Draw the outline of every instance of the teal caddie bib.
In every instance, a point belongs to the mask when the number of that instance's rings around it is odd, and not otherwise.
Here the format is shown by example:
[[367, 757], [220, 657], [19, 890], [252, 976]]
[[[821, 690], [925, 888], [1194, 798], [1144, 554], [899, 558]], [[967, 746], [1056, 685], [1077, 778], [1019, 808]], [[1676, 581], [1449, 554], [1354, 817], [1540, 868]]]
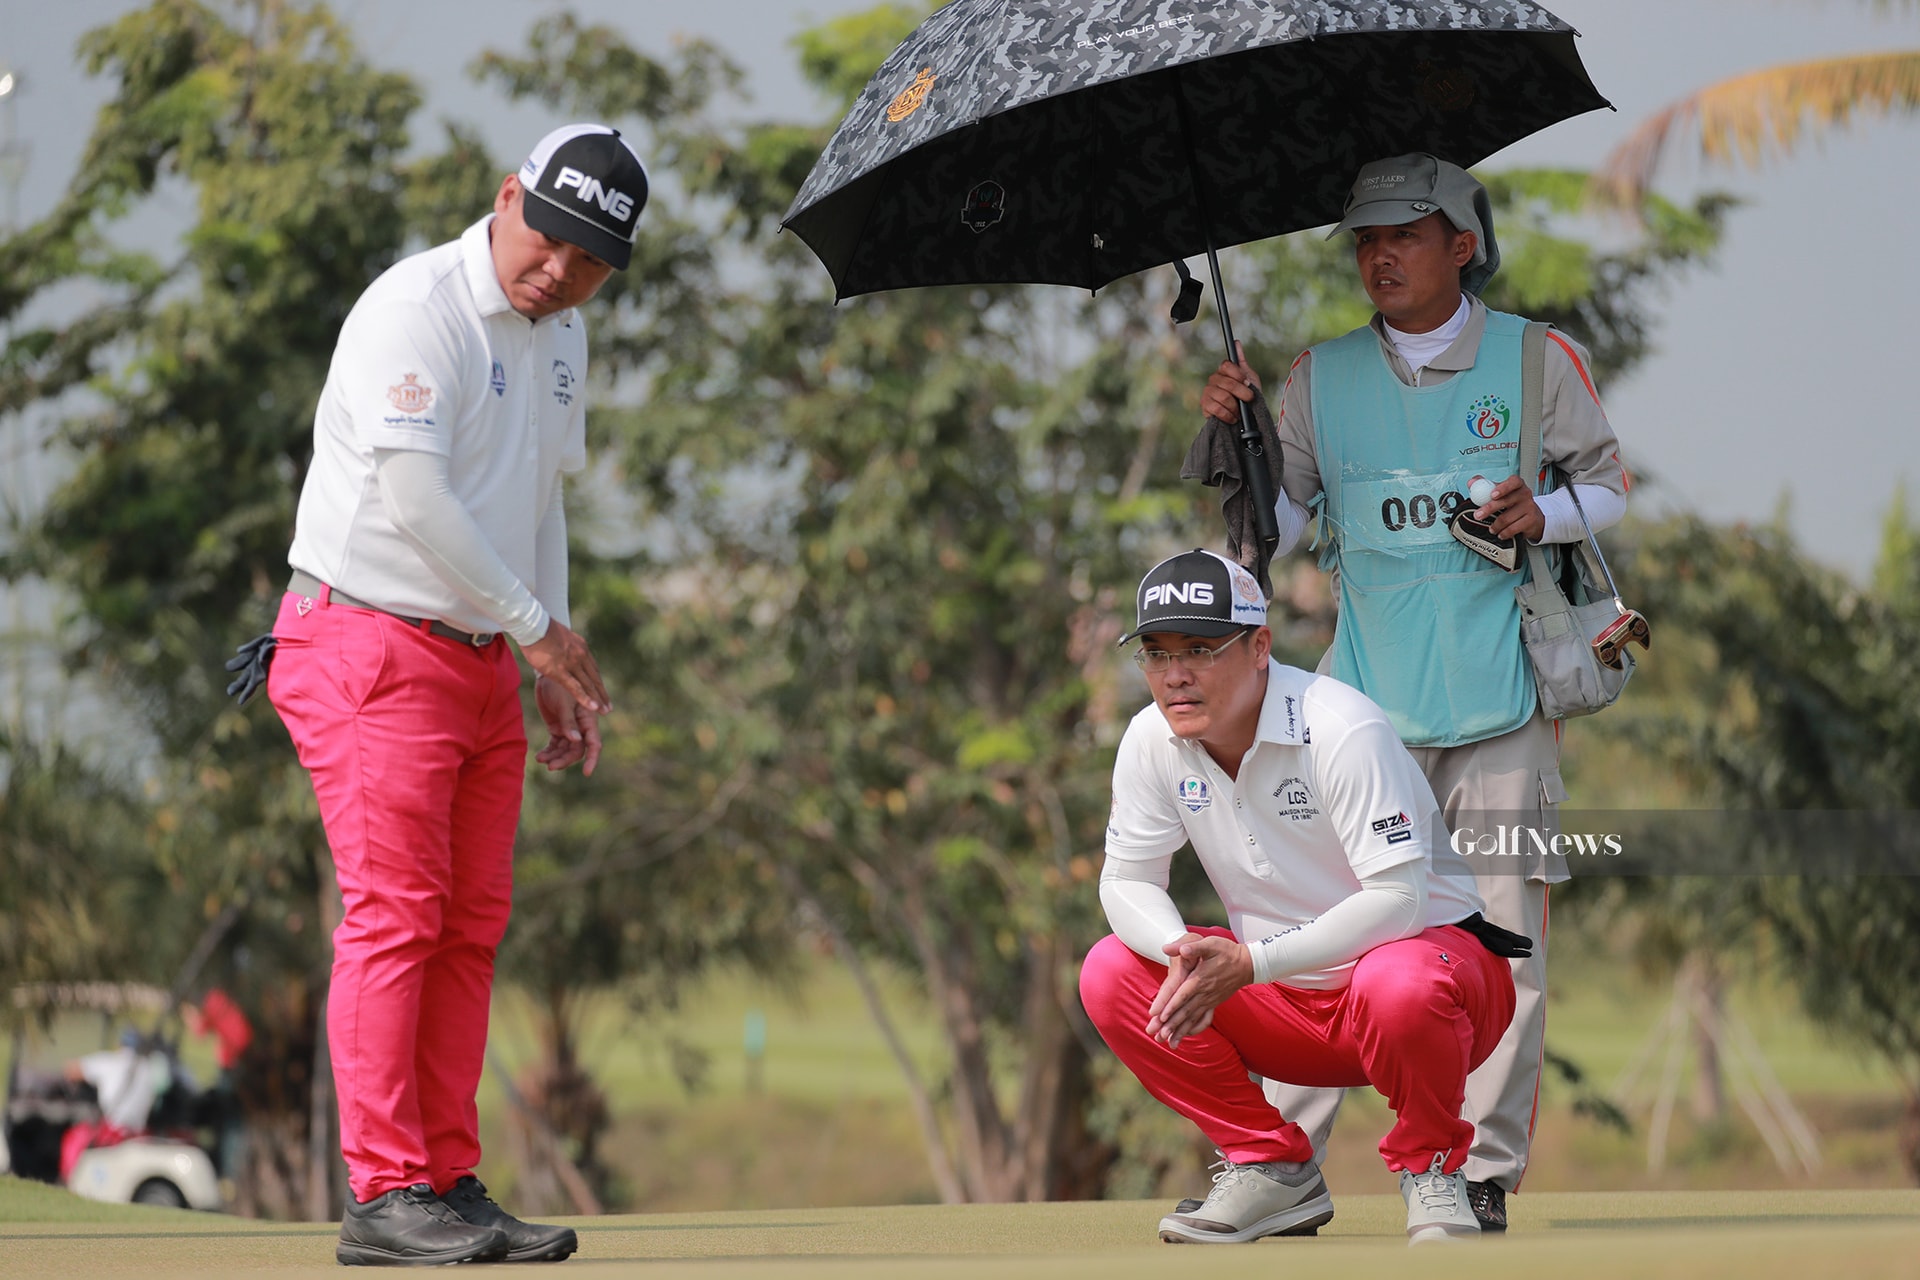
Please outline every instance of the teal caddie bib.
[[1448, 532], [1446, 518], [1463, 505], [1475, 475], [1498, 483], [1516, 472], [1520, 428], [1523, 318], [1489, 310], [1474, 366], [1434, 386], [1408, 387], [1395, 376], [1371, 327], [1312, 348], [1311, 401], [1328, 536], [1321, 567], [1338, 570], [1339, 610], [1329, 673], [1378, 702], [1408, 746], [1450, 746], [1477, 741], [1520, 727], [1537, 703], [1532, 671], [1525, 655], [1513, 577], [1461, 546]]

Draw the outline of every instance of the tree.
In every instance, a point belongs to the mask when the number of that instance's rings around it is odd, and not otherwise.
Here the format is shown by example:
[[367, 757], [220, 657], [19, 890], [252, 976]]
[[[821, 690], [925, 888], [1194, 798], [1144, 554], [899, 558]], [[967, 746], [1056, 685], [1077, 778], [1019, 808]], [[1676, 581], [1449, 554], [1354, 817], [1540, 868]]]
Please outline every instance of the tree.
[[[1775, 154], [1789, 154], [1805, 139], [1851, 125], [1856, 119], [1912, 113], [1920, 107], [1920, 49], [1776, 65], [1711, 84], [1669, 105], [1647, 119], [1611, 152], [1596, 175], [1596, 188], [1608, 201], [1635, 209], [1651, 186], [1658, 166], [1698, 124], [1697, 147], [1705, 160], [1756, 165]], [[1913, 0], [1874, 0], [1876, 9], [1920, 10]]]
[[[1896, 503], [1870, 590], [1806, 559], [1782, 528], [1722, 528], [1685, 517], [1646, 529], [1621, 564], [1631, 593], [1662, 626], [1662, 660], [1679, 664], [1669, 680], [1687, 696], [1656, 701], [1619, 726], [1642, 751], [1693, 784], [1719, 817], [1721, 836], [1709, 849], [1679, 847], [1680, 855], [1713, 854], [1723, 870], [1653, 885], [1632, 904], [1675, 959], [1690, 953], [1776, 962], [1782, 979], [1798, 990], [1810, 1018], [1879, 1053], [1901, 1080], [1908, 1102], [1900, 1139], [1907, 1166], [1920, 1181], [1920, 892], [1913, 875], [1914, 840], [1900, 821], [1920, 796], [1920, 713], [1895, 691], [1915, 688], [1920, 648], [1919, 539]], [[1792, 814], [1824, 814], [1818, 828]]]
[[[406, 78], [370, 69], [328, 11], [263, 0], [228, 5], [162, 0], [90, 34], [81, 47], [91, 70], [117, 82], [71, 190], [50, 218], [0, 245], [0, 261], [16, 265], [0, 295], [8, 316], [75, 279], [98, 286], [69, 323], [16, 332], [0, 362], [0, 408], [46, 402], [90, 382], [96, 403], [68, 415], [60, 439], [76, 464], [5, 567], [9, 575], [43, 574], [71, 599], [66, 656], [128, 709], [113, 732], [140, 767], [138, 788], [43, 769], [31, 743], [13, 751], [8, 822], [48, 833], [17, 846], [23, 857], [69, 837], [72, 884], [25, 878], [21, 929], [54, 910], [100, 929], [67, 931], [71, 967], [121, 970], [128, 949], [105, 944], [139, 936], [163, 985], [211, 921], [227, 922], [213, 968], [261, 1023], [256, 1069], [242, 1078], [256, 1166], [237, 1180], [246, 1212], [332, 1217], [341, 1191], [323, 1030], [329, 940], [339, 903], [309, 786], [272, 711], [226, 703], [220, 664], [236, 640], [269, 627], [283, 589], [294, 504], [311, 452], [311, 417], [342, 318], [370, 281], [405, 252], [452, 237], [488, 208], [501, 172], [467, 131], [449, 128], [440, 152], [404, 162], [418, 92]], [[537, 788], [522, 841], [520, 922], [502, 968], [540, 994], [548, 1013], [542, 1057], [519, 1084], [531, 1124], [592, 1168], [591, 1090], [571, 1051], [573, 997], [595, 983], [624, 982], [637, 999], [664, 1000], [715, 954], [762, 961], [786, 944], [778, 905], [764, 909], [707, 849], [690, 847], [712, 798], [700, 788], [716, 757], [682, 750], [698, 726], [635, 697], [632, 717], [609, 728], [629, 783], [617, 799], [567, 777]], [[673, 360], [690, 367], [705, 341], [710, 266], [703, 241], [663, 196], [651, 212], [633, 272], [596, 303], [610, 369], [638, 377]], [[637, 691], [695, 635], [718, 636], [724, 622], [685, 611], [664, 629], [615, 556], [584, 555], [575, 617], [591, 628], [596, 608], [636, 629], [627, 687]], [[706, 46], [690, 46], [672, 63], [634, 56], [607, 70], [623, 84], [623, 109], [644, 119], [696, 118], [720, 69]], [[138, 213], [164, 177], [184, 183], [198, 203], [181, 259], [166, 264], [112, 250], [115, 223]], [[65, 802], [82, 814], [94, 790], [113, 795], [129, 818], [80, 833], [50, 817]], [[650, 853], [634, 860], [624, 843], [645, 838]]]
[[[1111, 651], [1138, 573], [1160, 556], [1218, 535], [1214, 495], [1175, 479], [1211, 346], [1162, 322], [1170, 280], [1136, 276], [1092, 297], [1021, 288], [922, 290], [830, 305], [826, 276], [795, 241], [768, 235], [825, 139], [824, 127], [715, 124], [707, 108], [738, 76], [710, 47], [692, 43], [663, 61], [563, 15], [537, 24], [521, 54], [484, 58], [480, 70], [508, 91], [636, 129], [659, 178], [633, 266], [593, 304], [598, 472], [568, 494], [576, 539], [574, 609], [617, 693], [601, 776], [548, 778], [530, 789], [513, 929], [502, 959], [545, 1009], [545, 1060], [517, 1088], [566, 1170], [594, 1172], [595, 1095], [572, 1051], [580, 990], [609, 983], [643, 1005], [674, 1000], [686, 978], [720, 955], [774, 969], [788, 959], [796, 922], [831, 940], [856, 973], [896, 964], [920, 982], [948, 1048], [944, 1078], [923, 1079], [901, 1053], [941, 1194], [957, 1201], [1099, 1194], [1128, 1126], [1091, 1106], [1105, 1056], [1072, 995], [1079, 957], [1104, 928], [1094, 890], [1112, 747], [1144, 692]], [[94, 64], [120, 80], [75, 191], [101, 193], [66, 226], [35, 228], [100, 277], [111, 261], [92, 239], [170, 172], [192, 185], [201, 209], [181, 263], [126, 265], [92, 320], [119, 345], [67, 346], [100, 386], [102, 406], [67, 427], [79, 464], [11, 571], [42, 571], [73, 593], [73, 657], [125, 695], [154, 744], [151, 863], [172, 870], [194, 923], [242, 905], [222, 961], [251, 982], [290, 1062], [277, 1103], [275, 1209], [324, 1212], [329, 1180], [322, 1040], [315, 1033], [333, 888], [308, 789], [272, 717], [221, 703], [217, 661], [272, 615], [316, 397], [339, 320], [367, 282], [405, 249], [458, 230], [498, 178], [466, 134], [413, 165], [399, 161], [415, 96], [405, 80], [366, 69], [324, 10], [163, 0], [88, 38]], [[1501, 288], [1568, 321], [1608, 369], [1626, 368], [1645, 346], [1643, 287], [1712, 247], [1719, 206], [1656, 210], [1643, 244], [1605, 255], [1554, 230], [1572, 178], [1516, 174], [1498, 194], [1516, 242]], [[1342, 249], [1297, 236], [1231, 255], [1248, 336], [1278, 358], [1347, 326], [1358, 296]], [[820, 27], [800, 42], [810, 76], [844, 103], [919, 12], [891, 6]], [[1306, 658], [1325, 616], [1280, 617], [1283, 646]], [[895, 1015], [867, 983], [882, 1028]]]
[[[865, 973], [876, 962], [897, 966], [920, 982], [948, 1049], [945, 1078], [928, 1079], [899, 1051], [937, 1187], [950, 1201], [1097, 1195], [1106, 1185], [1128, 1109], [1092, 1110], [1104, 1052], [1073, 997], [1079, 958], [1104, 929], [1094, 889], [1113, 745], [1144, 692], [1111, 650], [1139, 572], [1164, 554], [1218, 535], [1213, 495], [1176, 479], [1210, 347], [1163, 322], [1170, 280], [1135, 276], [1088, 298], [1033, 288], [907, 290], [831, 306], [826, 276], [798, 244], [763, 234], [794, 192], [827, 132], [759, 124], [731, 134], [671, 126], [654, 135], [706, 210], [718, 255], [753, 259], [762, 283], [752, 294], [703, 293], [702, 323], [721, 311], [725, 323], [647, 368], [654, 394], [630, 411], [600, 418], [651, 515], [671, 515], [674, 554], [637, 557], [627, 568], [628, 632], [645, 642], [616, 660], [644, 672], [651, 628], [688, 623], [639, 604], [690, 589], [698, 611], [746, 651], [738, 662], [723, 643], [654, 674], [680, 696], [699, 698], [708, 732], [688, 746], [737, 763], [704, 776], [718, 807], [706, 848], [753, 856], [863, 982], [874, 1017], [897, 1048], [893, 1014]], [[1577, 175], [1515, 175], [1499, 195], [1521, 241], [1507, 286], [1573, 320], [1609, 317], [1593, 339], [1609, 369], [1628, 366], [1644, 347], [1645, 315], [1637, 288], [1711, 248], [1720, 207], [1660, 208], [1655, 234], [1627, 254], [1608, 257], [1552, 231], [1580, 185]], [[1232, 255], [1249, 341], [1285, 353], [1348, 326], [1358, 296], [1343, 249], [1298, 236]], [[533, 58], [490, 61], [513, 86], [579, 112], [616, 117], [631, 80], [616, 33], [553, 21], [536, 30]], [[802, 37], [803, 64], [821, 90], [845, 103], [919, 14], [896, 6], [834, 22]], [[728, 583], [718, 600], [697, 581]], [[1307, 649], [1285, 621], [1282, 642]]]

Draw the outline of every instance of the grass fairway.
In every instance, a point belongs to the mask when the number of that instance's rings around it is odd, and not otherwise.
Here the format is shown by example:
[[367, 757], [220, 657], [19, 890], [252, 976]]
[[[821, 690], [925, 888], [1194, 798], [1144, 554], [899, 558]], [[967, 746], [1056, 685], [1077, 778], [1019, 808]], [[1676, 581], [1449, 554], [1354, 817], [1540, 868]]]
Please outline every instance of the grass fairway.
[[[1459, 1247], [1432, 1246], [1411, 1255], [1402, 1236], [1404, 1211], [1397, 1196], [1344, 1196], [1334, 1223], [1315, 1239], [1269, 1240], [1203, 1258], [1193, 1247], [1161, 1245], [1152, 1232], [1164, 1204], [1137, 1202], [817, 1209], [579, 1219], [583, 1249], [560, 1275], [682, 1280], [825, 1280], [829, 1277], [1012, 1280], [1159, 1280], [1174, 1268], [1229, 1265], [1235, 1273], [1315, 1277], [1402, 1277], [1413, 1267], [1425, 1279], [1619, 1280], [1623, 1277], [1847, 1278], [1911, 1277], [1920, 1269], [1920, 1191], [1537, 1193], [1511, 1201], [1515, 1225], [1507, 1237]], [[57, 1209], [58, 1192], [15, 1194], [18, 1185], [0, 1180], [0, 1276], [115, 1280], [119, 1277], [336, 1276], [331, 1225], [277, 1225], [180, 1212], [106, 1209], [89, 1219]]]

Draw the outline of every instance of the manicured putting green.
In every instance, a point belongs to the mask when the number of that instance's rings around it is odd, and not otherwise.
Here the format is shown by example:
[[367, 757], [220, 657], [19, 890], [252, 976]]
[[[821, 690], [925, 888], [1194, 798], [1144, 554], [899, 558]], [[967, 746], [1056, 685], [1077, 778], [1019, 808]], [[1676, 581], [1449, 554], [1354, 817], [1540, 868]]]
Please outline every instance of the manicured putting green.
[[[1402, 1233], [1404, 1211], [1397, 1196], [1342, 1196], [1334, 1223], [1316, 1239], [1266, 1240], [1215, 1256], [1200, 1246], [1163, 1246], [1153, 1234], [1164, 1205], [1142, 1202], [817, 1209], [577, 1219], [583, 1248], [562, 1274], [651, 1280], [882, 1280], [1162, 1280], [1171, 1271], [1226, 1265], [1236, 1274], [1284, 1277], [1405, 1277], [1411, 1265], [1424, 1280], [1477, 1280], [1510, 1275], [1535, 1280], [1620, 1280], [1624, 1277], [1855, 1280], [1920, 1274], [1920, 1190], [1785, 1192], [1569, 1193], [1527, 1195], [1509, 1202], [1515, 1224], [1508, 1236], [1457, 1247], [1431, 1246], [1410, 1255]], [[333, 1227], [323, 1224], [280, 1225], [169, 1211], [105, 1210], [111, 1221], [58, 1217], [59, 1192], [13, 1197], [0, 1190], [0, 1275], [115, 1280], [119, 1277], [339, 1276], [332, 1259]]]

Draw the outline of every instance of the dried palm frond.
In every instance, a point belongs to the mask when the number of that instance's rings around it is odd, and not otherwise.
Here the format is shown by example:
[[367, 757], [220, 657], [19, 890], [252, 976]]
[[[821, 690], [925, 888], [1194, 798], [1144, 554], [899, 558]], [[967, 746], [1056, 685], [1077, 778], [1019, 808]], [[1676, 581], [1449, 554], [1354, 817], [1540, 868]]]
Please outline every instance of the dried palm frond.
[[1697, 121], [1700, 153], [1708, 161], [1756, 166], [1772, 156], [1789, 154], [1802, 137], [1852, 125], [1856, 118], [1908, 114], [1920, 108], [1920, 49], [1784, 64], [1720, 81], [1674, 103], [1648, 119], [1610, 153], [1592, 179], [1591, 193], [1599, 202], [1627, 209], [1638, 208], [1657, 168], [1683, 131]]

